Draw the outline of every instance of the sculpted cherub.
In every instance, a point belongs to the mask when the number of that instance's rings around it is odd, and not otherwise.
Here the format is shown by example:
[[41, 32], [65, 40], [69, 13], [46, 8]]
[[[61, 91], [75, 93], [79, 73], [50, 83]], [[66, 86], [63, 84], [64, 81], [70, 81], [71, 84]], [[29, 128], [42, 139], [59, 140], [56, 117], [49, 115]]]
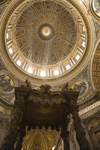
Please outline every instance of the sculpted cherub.
[[50, 91], [51, 87], [51, 86], [47, 84], [42, 85], [40, 86], [40, 90], [42, 95], [44, 94], [45, 95], [50, 95], [51, 93], [51, 89]]
[[66, 84], [62, 85], [62, 89], [60, 90], [65, 91], [72, 91], [72, 90], [69, 86], [67, 82]]

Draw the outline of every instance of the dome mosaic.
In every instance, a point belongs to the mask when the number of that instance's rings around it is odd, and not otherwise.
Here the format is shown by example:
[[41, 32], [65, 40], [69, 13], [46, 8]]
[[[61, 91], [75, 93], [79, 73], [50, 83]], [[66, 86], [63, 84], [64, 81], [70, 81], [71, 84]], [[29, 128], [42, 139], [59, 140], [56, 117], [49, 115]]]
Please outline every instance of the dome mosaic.
[[77, 28], [73, 19], [73, 17], [66, 9], [66, 8], [59, 4], [52, 1], [42, 1], [33, 4], [24, 10], [23, 11], [21, 15], [19, 17], [16, 23], [15, 38], [16, 36], [17, 45], [23, 55], [31, 61], [31, 62], [43, 65], [49, 65], [57, 63], [65, 59], [72, 51], [77, 39]]
[[60, 80], [64, 82], [79, 72], [82, 67], [86, 64], [88, 56], [84, 55], [84, 54], [89, 52], [90, 50], [89, 42], [91, 41], [89, 37], [90, 37], [90, 30], [88, 30], [88, 20], [86, 16], [80, 12], [78, 7], [76, 10], [76, 6], [67, 1], [61, 0], [54, 0], [56, 1], [48, 0], [50, 1], [44, 0], [34, 0], [26, 2], [27, 1], [19, 1], [17, 5], [14, 5], [14, 9], [10, 9], [6, 12], [10, 12], [5, 23], [4, 21], [5, 26], [2, 25], [3, 30], [2, 35], [4, 33], [4, 38], [2, 44], [4, 44], [6, 49], [2, 53], [5, 61], [8, 61], [7, 65], [12, 66], [11, 68], [18, 76], [19, 77], [24, 79], [29, 78], [33, 83], [39, 84], [43, 82], [44, 77], [49, 82], [53, 84], [59, 82], [54, 79], [59, 77]]

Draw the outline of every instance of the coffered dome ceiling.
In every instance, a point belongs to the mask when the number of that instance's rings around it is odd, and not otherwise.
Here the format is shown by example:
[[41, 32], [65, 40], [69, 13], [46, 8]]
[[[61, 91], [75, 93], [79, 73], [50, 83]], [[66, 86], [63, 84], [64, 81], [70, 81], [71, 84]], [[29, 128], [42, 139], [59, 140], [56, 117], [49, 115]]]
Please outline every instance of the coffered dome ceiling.
[[73, 19], [73, 17], [66, 9], [66, 8], [59, 4], [52, 1], [41, 1], [43, 2], [38, 2], [33, 4], [24, 10], [23, 12], [18, 19], [16, 25], [16, 30], [15, 34], [18, 48], [19, 48], [23, 55], [31, 61], [35, 63], [43, 65], [54, 64], [59, 62], [67, 57], [72, 51], [77, 39], [77, 28]]
[[0, 0], [0, 5], [4, 4], [7, 0]]
[[24, 80], [27, 78], [35, 84], [42, 84], [44, 77], [48, 82], [48, 84], [58, 84], [57, 78], [59, 78], [59, 83], [66, 82], [78, 74], [86, 64], [92, 52], [93, 44], [91, 36], [93, 34], [91, 29], [92, 25], [87, 15], [77, 2], [73, 2], [68, 0], [66, 2], [63, 0], [53, 0], [55, 1], [49, 0], [50, 1], [44, 0], [32, 0], [27, 2], [26, 0], [16, 0], [11, 2], [11, 4], [5, 14], [1, 19], [2, 23], [1, 28], [1, 50], [1, 54], [4, 61], [10, 70], [20, 78]]

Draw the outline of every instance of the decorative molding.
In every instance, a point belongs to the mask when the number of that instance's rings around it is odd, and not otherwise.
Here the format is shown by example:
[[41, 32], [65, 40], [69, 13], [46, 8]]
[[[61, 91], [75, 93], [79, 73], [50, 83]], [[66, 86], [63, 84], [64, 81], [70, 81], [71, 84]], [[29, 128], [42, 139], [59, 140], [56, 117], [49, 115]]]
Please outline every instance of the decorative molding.
[[92, 73], [94, 85], [97, 90], [100, 90], [100, 43], [99, 43], [94, 55], [92, 66]]
[[79, 116], [80, 116], [94, 109], [99, 106], [100, 106], [100, 101], [99, 101], [97, 102], [96, 102], [93, 104], [80, 111], [79, 112]]

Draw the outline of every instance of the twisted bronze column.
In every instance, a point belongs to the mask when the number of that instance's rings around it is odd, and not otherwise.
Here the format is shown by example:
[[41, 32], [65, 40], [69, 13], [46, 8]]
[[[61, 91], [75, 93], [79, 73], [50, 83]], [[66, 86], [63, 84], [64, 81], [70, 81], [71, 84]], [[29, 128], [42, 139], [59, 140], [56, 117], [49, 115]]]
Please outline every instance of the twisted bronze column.
[[16, 143], [16, 146], [15, 150], [21, 150], [22, 148], [23, 139], [25, 135], [26, 131], [25, 130], [25, 126], [22, 124], [20, 128], [18, 139]]
[[75, 100], [70, 99], [69, 106], [70, 104], [70, 112], [72, 113], [74, 122], [74, 127], [76, 131], [76, 137], [78, 142], [80, 146], [80, 150], [90, 150], [88, 142], [85, 136], [84, 128], [82, 127], [80, 118], [78, 114], [78, 105], [77, 105]]
[[69, 141], [68, 142], [69, 132], [67, 130], [66, 124], [65, 126], [62, 126], [61, 131], [61, 136], [64, 142], [64, 150], [70, 150]]
[[24, 107], [24, 98], [22, 98], [24, 97], [20, 98], [20, 100], [16, 100], [15, 102], [14, 109], [14, 113], [13, 113], [9, 129], [7, 133], [7, 136], [6, 136], [2, 145], [2, 150], [14, 150], [14, 146], [18, 135], [18, 129], [19, 125], [21, 122], [23, 117]]

